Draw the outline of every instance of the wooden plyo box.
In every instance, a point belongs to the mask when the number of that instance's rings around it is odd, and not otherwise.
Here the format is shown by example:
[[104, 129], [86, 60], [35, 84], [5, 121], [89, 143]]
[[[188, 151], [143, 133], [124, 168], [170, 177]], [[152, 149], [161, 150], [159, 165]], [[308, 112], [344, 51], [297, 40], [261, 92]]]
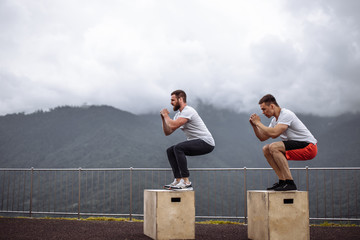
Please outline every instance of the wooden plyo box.
[[153, 239], [195, 239], [195, 191], [180, 191], [158, 190], [144, 190], [144, 234]]
[[254, 240], [280, 240], [284, 239], [301, 240], [310, 240], [309, 211], [308, 192], [304, 191], [288, 191], [284, 192], [270, 191], [247, 191], [248, 221], [248, 238]]

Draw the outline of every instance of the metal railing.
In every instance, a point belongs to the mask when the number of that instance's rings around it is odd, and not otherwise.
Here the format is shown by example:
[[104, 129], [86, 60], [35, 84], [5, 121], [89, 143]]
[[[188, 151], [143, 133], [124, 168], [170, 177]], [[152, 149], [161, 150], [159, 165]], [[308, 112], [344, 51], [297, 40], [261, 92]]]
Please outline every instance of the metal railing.
[[[170, 168], [136, 168], [70, 169], [19, 169], [0, 168], [0, 213], [4, 215], [13, 214], [30, 216], [37, 215], [73, 215], [79, 218], [86, 216], [123, 216], [131, 218], [143, 218], [143, 189], [161, 189], [163, 185], [172, 181], [172, 173]], [[196, 219], [233, 219], [246, 222], [247, 217], [246, 194], [248, 190], [262, 190], [271, 185], [277, 180], [273, 170], [269, 168], [194, 168], [190, 169], [190, 177], [195, 189], [196, 207]], [[299, 191], [309, 191], [310, 221], [360, 221], [359, 203], [360, 197], [359, 183], [360, 179], [360, 168], [290, 168]]]

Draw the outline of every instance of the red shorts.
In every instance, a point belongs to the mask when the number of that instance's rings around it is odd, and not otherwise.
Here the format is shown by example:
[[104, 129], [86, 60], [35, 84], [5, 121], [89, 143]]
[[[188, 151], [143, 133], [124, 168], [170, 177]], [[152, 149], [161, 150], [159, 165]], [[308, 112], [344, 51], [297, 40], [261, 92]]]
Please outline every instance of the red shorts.
[[310, 160], [314, 158], [317, 154], [317, 147], [316, 143], [315, 145], [311, 143], [304, 148], [299, 149], [287, 150], [285, 155], [287, 160]]

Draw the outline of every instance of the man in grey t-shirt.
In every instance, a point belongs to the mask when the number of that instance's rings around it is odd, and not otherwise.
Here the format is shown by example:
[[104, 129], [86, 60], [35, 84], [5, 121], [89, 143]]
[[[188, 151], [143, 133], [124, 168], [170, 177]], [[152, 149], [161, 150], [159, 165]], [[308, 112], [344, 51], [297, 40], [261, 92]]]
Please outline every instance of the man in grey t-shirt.
[[186, 93], [181, 90], [177, 90], [171, 93], [171, 102], [174, 111], [178, 111], [172, 120], [169, 116], [169, 111], [166, 109], [161, 110], [160, 114], [162, 119], [162, 123], [164, 134], [167, 136], [173, 133], [176, 129], [180, 128], [184, 132], [187, 137], [187, 141], [179, 143], [167, 149], [167, 155], [175, 178], [173, 182], [163, 187], [167, 189], [182, 190], [193, 190], [192, 185], [189, 179], [189, 172], [187, 166], [187, 161], [186, 156], [193, 156], [206, 154], [212, 152], [215, 146], [214, 139], [201, 118], [198, 114], [195, 109], [187, 105], [186, 100]]
[[269, 126], [268, 127], [261, 123], [260, 117], [256, 114], [252, 114], [250, 118], [250, 122], [255, 134], [259, 140], [264, 141], [270, 138], [276, 139], [275, 138], [280, 137], [282, 141], [275, 142], [268, 144], [263, 147], [264, 156], [279, 178], [279, 181], [266, 190], [285, 191], [297, 190], [296, 184], [294, 182], [288, 164], [288, 160], [300, 160], [304, 161], [313, 159], [317, 154], [317, 141], [308, 129], [292, 111], [279, 106], [274, 96], [267, 94], [258, 102], [264, 115], [269, 118], [273, 117]]

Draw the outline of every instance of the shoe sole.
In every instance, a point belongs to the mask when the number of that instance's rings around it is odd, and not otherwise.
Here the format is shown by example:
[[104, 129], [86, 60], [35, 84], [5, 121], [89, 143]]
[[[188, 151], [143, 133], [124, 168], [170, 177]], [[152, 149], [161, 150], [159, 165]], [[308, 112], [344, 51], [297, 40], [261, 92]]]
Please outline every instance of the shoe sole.
[[173, 186], [175, 187], [171, 187], [170, 190], [193, 190], [193, 187], [191, 186], [186, 187], [182, 188], [178, 187]]
[[193, 188], [185, 188], [175, 189], [173, 188], [168, 190], [181, 191], [193, 191]]
[[282, 192], [295, 191], [299, 191], [296, 189], [294, 190], [274, 190], [274, 191], [278, 192]]
[[296, 189], [274, 189], [274, 191], [297, 191], [297, 187]]

